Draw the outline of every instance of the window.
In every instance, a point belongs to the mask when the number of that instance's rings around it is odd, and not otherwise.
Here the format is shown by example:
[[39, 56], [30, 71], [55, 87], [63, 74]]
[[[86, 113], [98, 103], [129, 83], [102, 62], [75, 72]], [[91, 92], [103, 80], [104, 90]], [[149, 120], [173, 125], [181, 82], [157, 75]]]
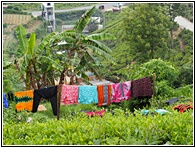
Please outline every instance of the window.
[[52, 3], [47, 3], [47, 6], [50, 6], [51, 4]]

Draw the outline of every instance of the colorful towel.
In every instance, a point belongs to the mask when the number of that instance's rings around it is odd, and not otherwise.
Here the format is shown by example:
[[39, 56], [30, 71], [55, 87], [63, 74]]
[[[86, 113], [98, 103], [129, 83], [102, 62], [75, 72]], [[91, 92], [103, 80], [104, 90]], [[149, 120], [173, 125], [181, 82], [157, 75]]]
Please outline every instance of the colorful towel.
[[153, 93], [151, 83], [150, 77], [144, 77], [146, 78], [142, 78], [137, 80], [133, 80], [131, 83], [131, 88], [132, 96], [133, 98], [144, 97], [149, 97], [153, 95]]
[[98, 106], [109, 105], [110, 105], [111, 101], [111, 85], [99, 85], [98, 87], [97, 85], [98, 97]]
[[78, 86], [76, 85], [64, 85], [62, 86], [61, 99], [61, 104], [64, 105], [74, 104], [78, 104]]
[[120, 83], [112, 84], [112, 102], [116, 103], [119, 102], [123, 101], [124, 100], [129, 100], [131, 97], [131, 90], [130, 92], [131, 86], [131, 82], [129, 81]]
[[85, 104], [98, 103], [98, 97], [97, 86], [89, 86], [85, 85], [83, 86], [79, 86], [79, 95], [78, 102], [81, 104]]
[[17, 92], [14, 93], [16, 104], [15, 109], [16, 107], [16, 111], [21, 111], [23, 110], [32, 111], [33, 102], [34, 90], [27, 90], [29, 91]]

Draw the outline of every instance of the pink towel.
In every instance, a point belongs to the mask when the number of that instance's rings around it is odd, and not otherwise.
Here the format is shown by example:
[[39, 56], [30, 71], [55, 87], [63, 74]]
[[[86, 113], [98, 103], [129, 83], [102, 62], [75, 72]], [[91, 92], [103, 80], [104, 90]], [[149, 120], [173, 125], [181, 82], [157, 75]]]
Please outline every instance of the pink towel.
[[64, 105], [74, 104], [78, 104], [78, 86], [76, 85], [63, 85], [62, 87], [61, 100], [61, 104]]
[[112, 102], [115, 103], [120, 102], [124, 100], [129, 100], [131, 97], [131, 90], [130, 92], [131, 86], [131, 82], [129, 81], [120, 83], [112, 84]]

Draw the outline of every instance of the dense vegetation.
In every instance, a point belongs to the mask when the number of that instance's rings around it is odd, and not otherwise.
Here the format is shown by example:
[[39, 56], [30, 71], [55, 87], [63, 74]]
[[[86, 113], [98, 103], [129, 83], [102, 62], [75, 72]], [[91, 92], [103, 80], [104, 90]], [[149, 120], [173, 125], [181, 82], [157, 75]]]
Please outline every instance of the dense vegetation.
[[[19, 14], [20, 14], [19, 11], [17, 10], [24, 11], [33, 11], [33, 10], [37, 11], [41, 11], [41, 3], [6, 3], [4, 4], [9, 6], [8, 7], [12, 8], [10, 9], [14, 8], [13, 9], [18, 11], [19, 12], [15, 12]], [[95, 5], [97, 3], [81, 3], [77, 2], [79, 3], [55, 3], [55, 10], [58, 10], [69, 9], [78, 7], [91, 6]], [[13, 11], [8, 11], [11, 12], [13, 13]], [[6, 9], [5, 12], [7, 11]]]
[[[182, 114], [173, 110], [174, 105], [181, 103], [186, 103], [193, 100], [193, 32], [185, 29], [180, 29], [178, 25], [173, 21], [175, 17], [181, 15], [191, 20], [193, 14], [192, 5], [187, 3], [177, 4], [138, 4], [132, 4], [119, 12], [108, 12], [102, 13], [98, 10], [90, 11], [85, 14], [85, 19], [78, 20], [84, 11], [60, 13], [56, 13], [57, 25], [68, 24], [75, 24], [73, 31], [66, 31], [58, 34], [55, 32], [48, 34], [45, 28], [46, 22], [40, 18], [35, 19], [43, 22], [32, 32], [27, 31], [29, 24], [24, 25], [24, 27], [20, 26], [12, 33], [13, 42], [8, 46], [4, 45], [3, 62], [3, 93], [10, 91], [14, 92], [37, 87], [41, 81], [43, 85], [53, 85], [52, 78], [63, 77], [65, 73], [69, 76], [76, 74], [83, 74], [85, 82], [88, 84], [88, 80], [84, 73], [85, 70], [93, 71], [95, 75], [116, 82], [133, 80], [156, 74], [156, 96], [151, 98], [145, 98], [141, 99], [135, 98], [116, 104], [112, 104], [107, 107], [99, 107], [94, 104], [84, 105], [80, 104], [76, 105], [61, 106], [60, 121], [53, 116], [51, 106], [49, 102], [42, 104], [46, 106], [47, 111], [34, 113], [24, 111], [17, 113], [15, 111], [15, 102], [10, 102], [10, 109], [3, 109], [3, 144], [6, 145], [161, 145], [165, 144], [180, 145], [193, 145], [193, 122], [192, 109]], [[84, 28], [90, 21], [90, 16], [100, 16], [103, 22], [104, 16], [106, 26], [102, 29], [94, 31], [92, 34], [86, 35], [81, 33]], [[101, 119], [100, 116], [89, 118], [80, 110], [99, 110], [106, 109], [106, 113]], [[177, 97], [183, 97], [177, 102], [169, 106], [164, 101]], [[154, 112], [157, 109], [164, 109], [170, 112], [163, 115]], [[57, 47], [57, 43], [65, 38], [69, 44]], [[147, 109], [153, 113], [146, 116], [141, 114], [141, 109]], [[31, 7], [30, 5], [15, 4], [11, 6], [21, 5], [21, 11]], [[67, 51], [61, 55], [56, 54], [57, 51], [63, 51], [66, 46]], [[68, 4], [59, 4], [58, 8], [64, 7], [68, 7]], [[81, 4], [75, 4], [70, 3], [69, 6], [77, 7]], [[28, 117], [32, 117], [32, 122], [26, 123]], [[93, 55], [89, 54], [87, 49], [92, 49]], [[10, 28], [10, 24], [4, 25], [5, 29]], [[108, 34], [112, 34], [117, 37], [116, 39]], [[97, 39], [105, 41], [98, 43]], [[37, 4], [31, 6], [37, 8]], [[171, 6], [173, 11], [168, 10]], [[38, 84], [35, 87], [31, 84]], [[81, 52], [86, 50], [85, 54]], [[22, 40], [25, 44], [21, 44]]]
[[[103, 117], [95, 116], [91, 118], [87, 117], [85, 113], [81, 110], [99, 110], [105, 108], [99, 108], [94, 105], [83, 105], [81, 104], [76, 106], [72, 105], [68, 106], [61, 106], [61, 117], [59, 121], [53, 116], [50, 103], [43, 103], [46, 107], [48, 111], [34, 113], [26, 112], [14, 113], [14, 104], [11, 104], [10, 110], [5, 110], [3, 116], [4, 120], [3, 137], [3, 143], [7, 145], [161, 145], [165, 144], [170, 145], [193, 145], [193, 128], [192, 130], [193, 120], [192, 111], [188, 111], [182, 114], [172, 109], [173, 105], [164, 108], [171, 113], [166, 113], [162, 115], [154, 111], [158, 108], [151, 108], [149, 112], [153, 113], [146, 116], [141, 114], [141, 110], [137, 110], [133, 113], [131, 113], [127, 110], [123, 111], [121, 107], [119, 107], [114, 109], [106, 108], [106, 113]], [[29, 123], [26, 122], [29, 116], [33, 120]]]

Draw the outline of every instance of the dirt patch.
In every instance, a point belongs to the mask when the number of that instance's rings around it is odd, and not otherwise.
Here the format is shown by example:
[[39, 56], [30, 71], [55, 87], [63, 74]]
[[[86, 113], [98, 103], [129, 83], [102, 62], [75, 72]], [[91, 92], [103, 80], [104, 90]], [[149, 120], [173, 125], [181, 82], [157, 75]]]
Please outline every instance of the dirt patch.
[[175, 39], [181, 31], [182, 29], [180, 27], [176, 30], [178, 31], [173, 31], [173, 38]]

